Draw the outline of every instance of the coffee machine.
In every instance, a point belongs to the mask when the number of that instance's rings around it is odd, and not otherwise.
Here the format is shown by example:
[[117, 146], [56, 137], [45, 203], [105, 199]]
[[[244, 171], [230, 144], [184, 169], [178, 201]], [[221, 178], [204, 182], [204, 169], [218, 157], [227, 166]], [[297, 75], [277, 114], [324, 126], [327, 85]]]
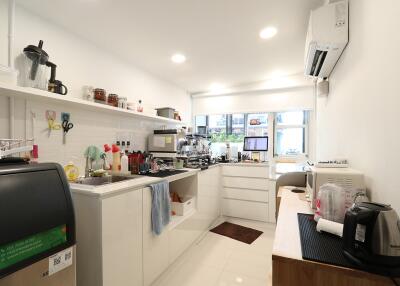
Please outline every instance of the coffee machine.
[[346, 212], [343, 231], [343, 249], [345, 257], [350, 261], [358, 268], [369, 272], [392, 277], [400, 277], [400, 224], [399, 217], [395, 210], [388, 205], [366, 202], [362, 203], [356, 204]]

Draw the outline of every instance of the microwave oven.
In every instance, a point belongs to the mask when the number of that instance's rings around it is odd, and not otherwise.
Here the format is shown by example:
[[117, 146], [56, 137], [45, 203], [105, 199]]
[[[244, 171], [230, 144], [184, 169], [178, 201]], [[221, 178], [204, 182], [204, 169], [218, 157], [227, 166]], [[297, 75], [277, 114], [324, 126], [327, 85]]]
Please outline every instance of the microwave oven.
[[148, 139], [148, 151], [152, 153], [176, 153], [180, 151], [180, 142], [181, 136], [177, 134], [151, 134]]
[[364, 175], [360, 172], [356, 170], [349, 168], [322, 168], [310, 167], [309, 171], [307, 171], [306, 190], [306, 196], [312, 208], [316, 210], [316, 201], [318, 192], [320, 187], [325, 184], [329, 183], [337, 185], [347, 190], [361, 189], [365, 190]]

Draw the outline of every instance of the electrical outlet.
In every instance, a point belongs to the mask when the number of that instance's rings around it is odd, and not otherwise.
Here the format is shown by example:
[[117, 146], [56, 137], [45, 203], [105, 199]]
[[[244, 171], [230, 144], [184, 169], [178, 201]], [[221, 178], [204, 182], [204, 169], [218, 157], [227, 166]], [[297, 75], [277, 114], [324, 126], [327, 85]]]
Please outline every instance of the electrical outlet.
[[70, 121], [70, 113], [62, 112], [61, 115], [61, 121]]

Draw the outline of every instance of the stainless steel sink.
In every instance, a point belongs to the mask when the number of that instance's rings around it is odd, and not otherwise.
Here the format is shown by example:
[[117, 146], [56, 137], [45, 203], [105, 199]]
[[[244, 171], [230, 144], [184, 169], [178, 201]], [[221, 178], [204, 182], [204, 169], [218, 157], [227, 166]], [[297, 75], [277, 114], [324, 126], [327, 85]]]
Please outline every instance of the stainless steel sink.
[[139, 178], [142, 176], [136, 175], [123, 176], [121, 175], [110, 175], [112, 176], [94, 177], [89, 177], [80, 179], [76, 182], [79, 184], [96, 186], [114, 183], [121, 182], [127, 180]]

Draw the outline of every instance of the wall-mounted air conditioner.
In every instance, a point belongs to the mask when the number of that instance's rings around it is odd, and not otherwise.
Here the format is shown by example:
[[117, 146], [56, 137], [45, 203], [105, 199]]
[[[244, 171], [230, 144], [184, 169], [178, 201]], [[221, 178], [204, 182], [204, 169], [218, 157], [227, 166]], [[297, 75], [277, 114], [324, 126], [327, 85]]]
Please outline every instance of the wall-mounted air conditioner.
[[320, 78], [328, 78], [336, 64], [348, 42], [349, 28], [348, 0], [345, 1], [339, 1], [325, 5], [311, 12], [306, 40], [305, 53], [305, 75]]

